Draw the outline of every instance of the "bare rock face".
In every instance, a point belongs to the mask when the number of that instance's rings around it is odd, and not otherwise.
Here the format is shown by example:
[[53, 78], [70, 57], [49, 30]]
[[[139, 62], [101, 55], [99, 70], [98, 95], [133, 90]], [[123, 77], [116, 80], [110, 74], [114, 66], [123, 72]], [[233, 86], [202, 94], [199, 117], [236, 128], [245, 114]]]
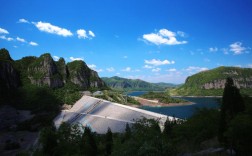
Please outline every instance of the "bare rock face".
[[50, 54], [43, 54], [33, 63], [29, 66], [28, 71], [28, 76], [32, 84], [35, 84], [39, 86], [46, 85], [50, 86], [48, 87], [56, 88], [64, 86], [62, 78], [57, 69], [57, 67]]
[[[239, 77], [241, 78], [236, 78], [232, 79], [234, 80], [234, 84], [237, 88], [241, 89], [239, 88], [252, 88], [252, 77], [246, 77], [248, 78]], [[214, 80], [214, 81], [203, 84], [202, 87], [204, 89], [223, 89], [225, 87], [226, 79], [222, 79], [220, 80]]]
[[97, 72], [92, 70], [91, 70], [90, 85], [90, 87], [96, 88], [100, 88], [105, 86], [105, 84], [100, 77], [99, 77]]
[[67, 66], [69, 73], [69, 78], [71, 82], [85, 89], [87, 89], [91, 87], [95, 88], [99, 88], [105, 86], [105, 84], [99, 77], [96, 71], [91, 70], [85, 63], [86, 62], [80, 61], [74, 61], [69, 63], [68, 62]]

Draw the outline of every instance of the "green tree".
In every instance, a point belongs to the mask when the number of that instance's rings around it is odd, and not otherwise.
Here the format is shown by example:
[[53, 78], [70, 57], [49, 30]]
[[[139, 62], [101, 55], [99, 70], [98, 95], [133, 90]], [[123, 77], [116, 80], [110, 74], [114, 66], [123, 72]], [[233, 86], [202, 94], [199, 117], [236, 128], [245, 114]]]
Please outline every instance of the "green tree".
[[92, 133], [90, 128], [89, 127], [85, 127], [84, 132], [82, 136], [82, 140], [80, 146], [81, 144], [80, 149], [81, 147], [81, 154], [89, 156], [96, 156], [97, 154], [97, 145], [95, 139], [95, 135]]
[[43, 154], [48, 155], [54, 155], [57, 145], [58, 145], [57, 140], [57, 136], [55, 131], [51, 128], [45, 128], [41, 131], [40, 135], [40, 139], [39, 140], [42, 145], [42, 150]]
[[244, 102], [238, 88], [235, 86], [232, 78], [227, 78], [223, 94], [221, 108], [220, 124], [219, 129], [219, 140], [222, 142], [226, 142], [226, 137], [225, 139], [224, 133], [227, 129], [227, 127], [231, 120], [240, 112], [244, 111], [245, 107]]
[[106, 146], [106, 154], [104, 155], [111, 155], [113, 146], [113, 135], [110, 128], [108, 128], [106, 135], [106, 141], [105, 139], [106, 144], [105, 142]]
[[252, 151], [251, 145], [252, 139], [252, 116], [247, 114], [239, 114], [231, 121], [226, 133], [227, 140], [228, 142], [228, 146], [236, 151], [237, 155], [251, 155]]

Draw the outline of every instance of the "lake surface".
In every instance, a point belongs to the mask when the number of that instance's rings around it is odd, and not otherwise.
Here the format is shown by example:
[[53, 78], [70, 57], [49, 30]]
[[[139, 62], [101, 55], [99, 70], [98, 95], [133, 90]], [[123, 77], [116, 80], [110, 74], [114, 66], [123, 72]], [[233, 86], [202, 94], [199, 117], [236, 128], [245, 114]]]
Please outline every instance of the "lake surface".
[[[200, 108], [211, 108], [218, 109], [220, 105], [220, 99], [222, 98], [210, 97], [178, 97], [194, 103], [196, 103], [195, 104], [183, 106], [162, 107], [150, 107], [146, 106], [140, 107], [142, 109], [158, 113], [170, 116], [173, 116], [184, 119], [191, 117], [196, 110]], [[138, 96], [143, 94], [147, 92], [132, 92], [127, 95], [136, 96]]]

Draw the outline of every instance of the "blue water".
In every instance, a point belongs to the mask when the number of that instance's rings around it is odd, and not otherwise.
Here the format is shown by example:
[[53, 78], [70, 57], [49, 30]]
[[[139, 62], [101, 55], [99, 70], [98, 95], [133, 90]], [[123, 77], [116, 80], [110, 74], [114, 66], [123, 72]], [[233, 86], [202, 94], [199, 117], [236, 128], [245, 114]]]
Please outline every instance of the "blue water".
[[[218, 109], [220, 105], [220, 98], [211, 97], [183, 97], [181, 98], [192, 102], [196, 104], [181, 106], [163, 107], [151, 107], [145, 106], [141, 107], [142, 109], [158, 113], [170, 116], [173, 116], [184, 119], [191, 117], [196, 110], [200, 108], [211, 108]], [[133, 92], [128, 95], [134, 96], [138, 96], [143, 94], [146, 92]]]

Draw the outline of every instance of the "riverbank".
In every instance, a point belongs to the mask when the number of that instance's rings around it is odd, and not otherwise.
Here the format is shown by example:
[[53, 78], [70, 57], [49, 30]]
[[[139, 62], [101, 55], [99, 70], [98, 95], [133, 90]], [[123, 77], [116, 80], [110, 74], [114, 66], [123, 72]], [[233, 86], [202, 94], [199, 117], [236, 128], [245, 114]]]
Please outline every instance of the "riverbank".
[[141, 104], [137, 106], [139, 107], [143, 106], [156, 107], [165, 107], [180, 106], [191, 105], [195, 104], [195, 103], [188, 101], [189, 102], [173, 103], [162, 103], [157, 100], [152, 100], [146, 99], [139, 97], [133, 96], [131, 96]]

